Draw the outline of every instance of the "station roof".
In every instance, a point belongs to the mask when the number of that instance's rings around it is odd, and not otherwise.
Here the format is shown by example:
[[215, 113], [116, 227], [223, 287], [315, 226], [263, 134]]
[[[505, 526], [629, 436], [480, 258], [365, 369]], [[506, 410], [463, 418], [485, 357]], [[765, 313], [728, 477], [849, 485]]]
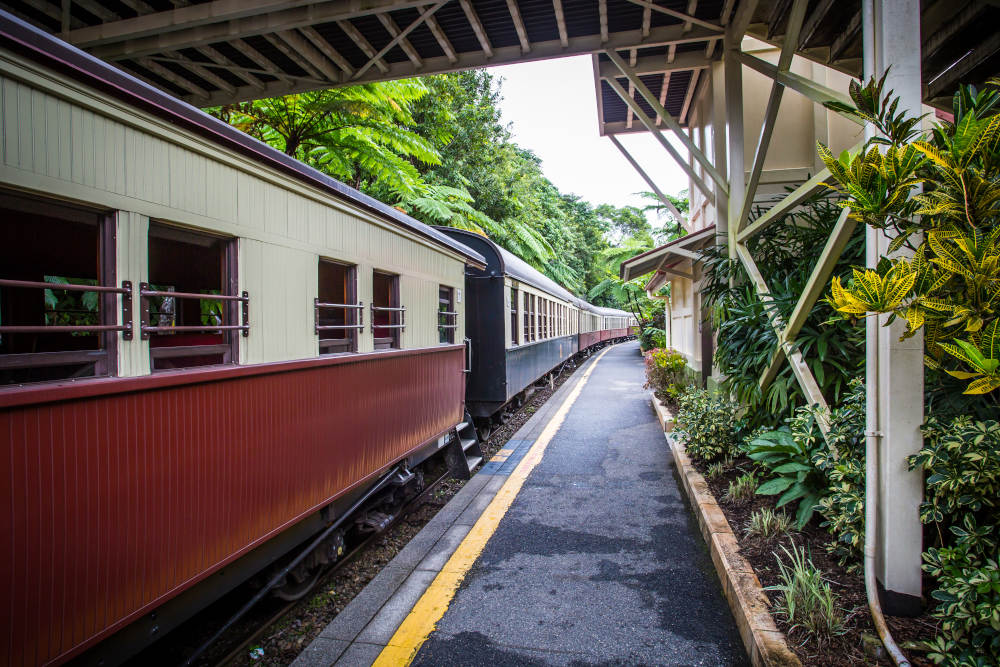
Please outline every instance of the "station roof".
[[[707, 66], [720, 57], [723, 28], [732, 21], [748, 24], [748, 34], [777, 45], [782, 41], [792, 0], [443, 0], [0, 0], [0, 7], [199, 107], [335, 86], [580, 54], [592, 54], [601, 134], [644, 131], [609, 84], [611, 77], [627, 89], [628, 83], [602, 51], [614, 49], [635, 68], [650, 91], [683, 126], [692, 99]], [[921, 3], [923, 28], [923, 73], [928, 101], [942, 104], [958, 82], [981, 82], [1000, 71], [1000, 2], [996, 0], [925, 0]], [[861, 69], [861, 0], [811, 0], [797, 53], [857, 76]], [[629, 89], [647, 115], [654, 116], [647, 102]]]

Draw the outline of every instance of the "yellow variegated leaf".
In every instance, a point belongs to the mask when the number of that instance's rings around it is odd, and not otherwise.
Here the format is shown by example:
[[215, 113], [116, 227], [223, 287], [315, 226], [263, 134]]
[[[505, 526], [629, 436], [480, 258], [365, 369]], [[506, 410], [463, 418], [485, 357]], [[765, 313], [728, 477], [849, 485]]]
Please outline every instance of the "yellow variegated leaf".
[[906, 309], [905, 318], [907, 321], [911, 332], [916, 331], [923, 326], [925, 319], [922, 309], [916, 305], [911, 305]]
[[963, 393], [966, 394], [986, 394], [1000, 387], [1000, 378], [996, 377], [982, 377], [971, 382]]
[[958, 379], [967, 380], [982, 376], [982, 373], [976, 372], [957, 371], [951, 370], [946, 370], [945, 372], [950, 375]]

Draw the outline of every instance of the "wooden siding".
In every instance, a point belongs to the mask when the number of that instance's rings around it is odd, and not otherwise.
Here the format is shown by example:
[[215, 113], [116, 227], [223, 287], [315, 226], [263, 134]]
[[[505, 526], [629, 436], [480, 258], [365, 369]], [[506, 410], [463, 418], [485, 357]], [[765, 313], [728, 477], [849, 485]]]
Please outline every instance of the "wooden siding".
[[[38, 396], [27, 405], [9, 401], [20, 393], [0, 394], [0, 475], [10, 482], [0, 494], [0, 528], [7, 537], [0, 551], [0, 572], [5, 573], [5, 600], [0, 609], [0, 664], [37, 665], [62, 661], [197, 582], [447, 430], [462, 418], [464, 349], [457, 345], [422, 351], [387, 353], [111, 381], [102, 384], [29, 389]], [[66, 399], [63, 393], [76, 391], [79, 397]]]
[[[358, 265], [359, 301], [371, 303], [371, 270], [376, 268], [400, 274], [401, 303], [407, 307], [407, 327], [400, 340], [404, 349], [437, 345], [437, 297], [439, 284], [461, 290], [464, 284], [464, 262], [457, 254], [411, 236], [330, 195], [175, 128], [144, 112], [107, 101], [103, 96], [72, 81], [22, 62], [17, 56], [0, 49], [0, 185], [118, 212], [118, 280], [129, 279], [136, 284], [147, 278], [144, 234], [149, 219], [240, 237], [239, 283], [250, 293], [251, 336], [241, 342], [241, 363], [312, 357], [318, 354], [311, 304], [317, 294], [316, 265], [321, 256]], [[148, 371], [147, 346], [137, 335], [132, 343], [120, 343], [121, 374], [140, 375]], [[369, 327], [359, 339], [360, 352], [373, 349]], [[464, 307], [460, 309], [456, 340], [464, 339]]]

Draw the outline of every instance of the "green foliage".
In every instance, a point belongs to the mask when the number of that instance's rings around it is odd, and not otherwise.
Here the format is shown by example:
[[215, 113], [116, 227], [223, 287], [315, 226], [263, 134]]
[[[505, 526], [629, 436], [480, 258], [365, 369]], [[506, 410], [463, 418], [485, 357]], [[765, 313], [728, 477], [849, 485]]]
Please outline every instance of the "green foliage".
[[[94, 325], [99, 324], [98, 318], [99, 310], [99, 296], [97, 292], [84, 292], [65, 290], [44, 289], [45, 325], [75, 326]], [[78, 279], [59, 276], [43, 275], [44, 282], [80, 285], [96, 285], [98, 281], [91, 279]], [[94, 335], [85, 332], [74, 332], [72, 336], [81, 336]]]
[[[827, 437], [828, 449], [820, 449], [813, 455], [813, 463], [827, 475], [828, 484], [824, 497], [820, 499], [817, 509], [824, 519], [821, 525], [837, 539], [826, 546], [827, 551], [849, 570], [857, 570], [861, 562], [864, 542], [865, 456], [865, 391], [863, 382], [858, 379], [851, 382], [851, 390], [842, 403], [831, 411], [829, 421], [830, 427]], [[831, 454], [834, 447], [839, 456], [835, 459]]]
[[767, 542], [772, 541], [778, 537], [787, 536], [792, 528], [792, 520], [786, 513], [769, 508], [762, 508], [752, 514], [746, 528], [748, 536], [755, 537]]
[[757, 495], [777, 495], [777, 509], [797, 500], [796, 526], [799, 530], [808, 523], [819, 500], [827, 487], [826, 475], [813, 463], [813, 457], [817, 450], [826, 446], [813, 427], [815, 418], [811, 412], [804, 411], [790, 421], [791, 428], [767, 432], [742, 446], [748, 457], [769, 471], [769, 479], [761, 484], [756, 490]]
[[738, 506], [743, 506], [749, 504], [753, 499], [758, 482], [756, 474], [752, 471], [745, 473], [729, 483], [727, 490], [724, 494], [722, 500], [725, 502]]
[[[725, 379], [723, 387], [746, 407], [753, 427], [776, 427], [806, 401], [789, 365], [784, 363], [764, 393], [758, 382], [770, 363], [778, 342], [771, 319], [775, 317], [785, 321], [789, 317], [840, 214], [840, 209], [835, 200], [825, 196], [811, 199], [801, 209], [778, 220], [766, 232], [749, 240], [748, 247], [770, 289], [773, 305], [768, 305], [759, 297], [739, 261], [730, 258], [725, 245], [706, 250], [704, 298], [711, 310], [718, 336], [714, 361]], [[828, 402], [837, 403], [846, 390], [849, 380], [859, 373], [864, 359], [863, 332], [837, 317], [830, 321], [831, 309], [823, 302], [813, 307], [796, 341]], [[863, 260], [864, 235], [856, 232], [847, 244], [835, 270], [841, 271]]]
[[[1000, 91], [978, 91], [969, 87], [960, 88], [953, 101], [954, 122], [938, 123], [930, 134], [917, 137], [917, 119], [896, 112], [899, 98], [884, 90], [884, 78], [850, 86], [856, 108], [841, 108], [872, 123], [878, 133], [856, 154], [834, 155], [822, 144], [819, 151], [854, 218], [895, 238], [889, 247], [890, 254], [905, 246], [913, 250], [912, 259], [882, 259], [876, 269], [856, 270], [844, 285], [839, 276], [833, 278], [829, 303], [845, 317], [854, 318], [872, 313], [889, 313], [908, 322], [906, 337], [923, 330], [927, 364], [968, 382], [965, 394], [991, 394], [995, 406], [1000, 385], [1000, 333], [996, 312], [1000, 300]], [[912, 194], [916, 186], [924, 188], [919, 194]]]
[[705, 479], [711, 480], [721, 476], [725, 473], [726, 467], [723, 462], [718, 461], [709, 465], [706, 471]]
[[924, 553], [924, 570], [937, 580], [937, 588], [930, 594], [938, 603], [933, 613], [941, 622], [941, 632], [930, 644], [931, 656], [938, 664], [957, 665], [997, 664], [1000, 660], [1000, 576], [997, 564], [997, 535], [1000, 524], [1000, 423], [993, 421], [977, 421], [968, 416], [961, 416], [946, 423], [930, 418], [924, 428], [924, 447], [915, 455], [908, 458], [911, 467], [923, 470], [927, 474], [925, 500], [921, 507], [921, 521], [936, 528], [935, 544]]
[[805, 554], [805, 549], [793, 546], [792, 550], [782, 547], [788, 562], [778, 556], [780, 584], [765, 588], [780, 593], [776, 608], [777, 613], [785, 617], [790, 626], [790, 632], [801, 630], [820, 643], [844, 633], [844, 616], [839, 600], [823, 577], [822, 573]]
[[970, 515], [966, 515], [962, 526], [951, 526], [951, 532], [957, 537], [953, 546], [929, 549], [924, 554], [924, 570], [937, 580], [938, 587], [930, 594], [938, 603], [933, 613], [941, 622], [941, 633], [929, 643], [929, 656], [935, 663], [956, 666], [983, 666], [1000, 664], [1000, 569], [996, 555], [995, 526], [978, 527]]
[[678, 399], [675, 433], [682, 438], [687, 452], [695, 459], [707, 462], [715, 461], [721, 457], [731, 458], [736, 451], [743, 422], [735, 417], [741, 412], [739, 406], [729, 399], [702, 389], [695, 389], [682, 395]]
[[671, 349], [654, 348], [644, 355], [645, 370], [647, 379], [645, 387], [653, 389], [655, 396], [663, 403], [669, 405], [675, 405], [678, 399], [688, 388], [689, 384], [686, 359], [683, 354]]

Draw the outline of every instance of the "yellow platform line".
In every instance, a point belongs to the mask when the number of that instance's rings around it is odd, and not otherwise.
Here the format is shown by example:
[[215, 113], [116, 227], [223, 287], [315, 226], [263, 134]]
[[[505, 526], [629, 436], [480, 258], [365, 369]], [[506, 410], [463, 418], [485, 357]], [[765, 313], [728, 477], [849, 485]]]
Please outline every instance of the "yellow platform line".
[[612, 347], [608, 347], [597, 356], [564, 400], [527, 453], [510, 475], [468, 534], [418, 601], [375, 661], [372, 667], [397, 667], [409, 665], [445, 613], [465, 575], [480, 555], [486, 544], [494, 533], [500, 521], [509, 509], [531, 471], [541, 460], [547, 446], [558, 430], [598, 362]]

